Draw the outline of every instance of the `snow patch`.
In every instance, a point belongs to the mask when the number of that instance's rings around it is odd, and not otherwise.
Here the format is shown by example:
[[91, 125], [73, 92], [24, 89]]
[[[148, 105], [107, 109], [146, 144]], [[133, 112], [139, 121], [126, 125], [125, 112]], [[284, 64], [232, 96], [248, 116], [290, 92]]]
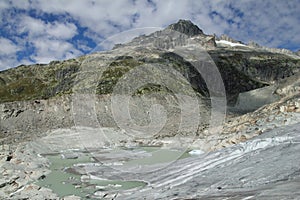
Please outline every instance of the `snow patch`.
[[190, 155], [200, 155], [206, 153], [204, 151], [200, 150], [192, 150], [188, 152]]
[[218, 44], [219, 44], [223, 45], [221, 44], [225, 45], [223, 44], [228, 45], [233, 47], [238, 46], [246, 46], [246, 45], [238, 43], [235, 43], [224, 40], [220, 40], [215, 42]]

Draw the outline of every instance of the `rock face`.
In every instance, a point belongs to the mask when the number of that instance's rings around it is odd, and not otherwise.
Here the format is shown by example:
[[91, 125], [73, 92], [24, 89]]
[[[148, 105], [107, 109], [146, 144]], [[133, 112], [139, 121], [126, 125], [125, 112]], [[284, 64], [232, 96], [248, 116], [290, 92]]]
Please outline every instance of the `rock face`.
[[65, 96], [63, 97], [58, 97], [53, 99], [45, 100], [37, 100], [27, 101], [13, 102], [1, 104], [0, 110], [0, 126], [1, 136], [2, 138], [0, 142], [2, 144], [12, 144], [27, 141], [44, 134], [48, 131], [51, 130], [64, 127], [70, 127], [74, 125], [72, 121], [70, 110], [71, 110], [71, 104], [70, 97]]
[[179, 20], [177, 23], [169, 25], [167, 28], [168, 29], [174, 30], [189, 36], [203, 35], [203, 31], [197, 26], [194, 24], [189, 20]]

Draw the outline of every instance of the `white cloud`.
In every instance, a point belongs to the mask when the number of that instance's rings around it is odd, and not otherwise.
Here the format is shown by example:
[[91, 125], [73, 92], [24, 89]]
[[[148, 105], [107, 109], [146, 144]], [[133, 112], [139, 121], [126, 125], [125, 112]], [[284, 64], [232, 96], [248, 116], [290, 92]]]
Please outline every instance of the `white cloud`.
[[[277, 0], [266, 0], [262, 1], [252, 0], [245, 0], [241, 1], [231, 0], [216, 0], [212, 1], [204, 0], [154, 0], [150, 1], [146, 0], [120, 0], [116, 1], [106, 0], [71, 0], [53, 0], [49, 1], [37, 0], [25, 0], [20, 2], [19, 0], [13, 0], [9, 1], [0, 1], [0, 28], [2, 29], [1, 25], [5, 24], [4, 30], [14, 42], [8, 39], [2, 41], [4, 48], [0, 51], [11, 52], [11, 66], [14, 66], [16, 58], [16, 52], [24, 49], [26, 45], [33, 47], [34, 51], [30, 57], [37, 62], [47, 62], [54, 59], [63, 59], [78, 55], [83, 51], [91, 49], [88, 42], [76, 41], [72, 41], [73, 37], [79, 34], [80, 31], [76, 24], [87, 29], [81, 34], [92, 39], [94, 43], [98, 44], [107, 38], [120, 32], [136, 28], [153, 27], [164, 27], [177, 21], [181, 18], [191, 20], [195, 23], [206, 33], [211, 34], [215, 33], [219, 35], [225, 33], [238, 40], [246, 42], [253, 40], [263, 45], [274, 47], [282, 46], [291, 44], [300, 45], [300, 28], [299, 24], [300, 20], [299, 14], [300, 6], [299, 0], [291, 0], [287, 1]], [[29, 14], [29, 10], [34, 11], [35, 15], [52, 14], [62, 17], [54, 21], [45, 21], [44, 18], [36, 18]], [[8, 12], [7, 7], [27, 10], [21, 14], [14, 11]], [[25, 34], [22, 37], [18, 34]]]
[[89, 46], [87, 41], [80, 40], [79, 39], [76, 43], [77, 48], [80, 50], [85, 52], [90, 51], [93, 49]]
[[12, 41], [8, 39], [4, 38], [0, 38], [0, 55], [7, 55], [14, 54], [19, 50], [21, 49]]
[[[30, 58], [32, 61], [39, 63], [47, 63], [52, 60], [57, 60], [66, 59], [78, 56], [82, 54], [82, 52], [78, 50], [69, 42], [66, 40], [73, 38], [77, 34], [78, 34], [76, 25], [72, 23], [55, 21], [56, 22], [49, 22], [39, 19], [24, 15], [20, 16], [20, 21], [17, 27], [19, 32], [23, 34], [27, 34], [24, 39], [18, 38], [17, 40], [24, 46], [29, 44], [34, 51]], [[25, 43], [21, 41], [21, 40], [25, 40]]]
[[51, 36], [55, 37], [56, 38], [65, 39], [69, 39], [76, 35], [77, 33], [77, 28], [74, 24], [70, 23], [60, 23], [56, 22], [52, 24], [47, 24], [47, 33]]
[[[0, 69], [5, 69], [9, 67], [16, 66], [20, 64], [29, 64], [33, 61], [39, 63], [47, 63], [52, 60], [59, 60], [72, 58], [80, 55], [83, 53], [81, 51], [76, 49], [73, 44], [72, 44], [66, 40], [73, 38], [77, 33], [77, 28], [75, 24], [68, 22], [64, 22], [56, 21], [51, 23], [40, 19], [34, 18], [24, 14], [18, 16], [16, 16], [15, 19], [10, 19], [11, 26], [17, 27], [15, 29], [10, 31], [10, 37], [13, 38], [16, 43], [6, 38], [0, 38], [0, 47], [1, 45], [0, 54]], [[26, 45], [30, 47], [33, 52], [28, 58], [22, 58], [18, 61], [17, 51], [26, 51]], [[17, 34], [13, 35], [13, 33], [23, 34], [22, 38]], [[6, 54], [6, 57], [2, 56]]]
[[[191, 19], [199, 25], [205, 32], [221, 34], [226, 32], [243, 40], [262, 38], [259, 34], [264, 32], [266, 39], [271, 35], [277, 36], [272, 32], [278, 29], [284, 30], [280, 27], [293, 24], [293, 31], [299, 33], [299, 28], [294, 27], [299, 23], [299, 3], [295, 0], [284, 1], [278, 0], [259, 1], [251, 0], [238, 1], [232, 0], [216, 0], [212, 1], [200, 0], [180, 0], [182, 1], [166, 0], [162, 1], [158, 0], [153, 0], [151, 4], [146, 0], [133, 1], [131, 0], [120, 0], [112, 2], [109, 0], [88, 0], [84, 1], [80, 0], [73, 0], [71, 4], [69, 0], [54, 0], [50, 1], [32, 0], [30, 6], [35, 9], [41, 12], [60, 14], [67, 14], [78, 21], [83, 26], [88, 28], [95, 40], [101, 36], [106, 37], [118, 32], [132, 28], [155, 26], [165, 26], [176, 21], [180, 18]], [[133, 23], [132, 18], [135, 13], [138, 17]], [[213, 11], [219, 13], [213, 17], [210, 15]], [[19, 1], [13, 0], [13, 5], [19, 4]], [[25, 2], [24, 8], [28, 8], [28, 1]], [[243, 13], [243, 16], [237, 15], [236, 11]], [[56, 36], [62, 32], [55, 33]], [[231, 23], [227, 22], [231, 19]]]
[[26, 9], [26, 10], [30, 8], [31, 6], [30, 0], [23, 0], [21, 1], [15, 0], [11, 1], [8, 2], [10, 2], [12, 7], [19, 9]]
[[36, 53], [30, 57], [32, 58], [30, 59], [34, 60], [39, 63], [47, 63], [51, 61], [52, 60], [56, 59], [58, 60], [67, 59], [81, 55], [81, 52], [74, 47], [71, 43], [61, 40], [45, 38], [42, 37], [37, 39], [32, 42], [35, 48], [36, 48]]
[[108, 35], [118, 30], [119, 29], [112, 25], [118, 25], [122, 27], [130, 27], [130, 17], [134, 11], [133, 1], [129, 0], [120, 0], [112, 2], [108, 0], [96, 1], [89, 0], [85, 1], [79, 0], [73, 0], [71, 4], [70, 1], [63, 0], [43, 1], [37, 1], [37, 0], [33, 2], [33, 7], [40, 10], [43, 12], [50, 13], [54, 13], [58, 14], [67, 13], [73, 17], [74, 19], [78, 20], [80, 24], [84, 27], [88, 27], [89, 29], [102, 35]]
[[22, 64], [18, 61], [17, 56], [17, 52], [21, 50], [22, 48], [11, 40], [6, 38], [0, 37], [0, 70], [4, 70], [13, 67], [11, 66], [16, 66]]
[[21, 17], [21, 22], [20, 20], [19, 28], [21, 32], [22, 33], [27, 32], [31, 37], [35, 37], [40, 36], [44, 34], [45, 34], [46, 30], [46, 25], [42, 20], [33, 18], [28, 16], [23, 16], [25, 17]]
[[3, 70], [11, 68], [13, 66], [17, 66], [21, 64], [24, 64], [24, 62], [19, 62], [17, 59], [17, 58], [16, 54], [10, 54], [6, 55], [0, 55], [0, 70]]
[[44, 20], [34, 18], [29, 16], [25, 16], [21, 18], [21, 23], [20, 21], [19, 28], [21, 33], [27, 32], [29, 35], [29, 37], [37, 37], [46, 36], [61, 39], [70, 39], [76, 35], [77, 33], [77, 28], [75, 24], [66, 22], [63, 23], [59, 22], [51, 22], [53, 23], [42, 21]]
[[5, 58], [0, 56], [0, 69], [1, 71], [4, 70], [11, 68], [11, 66], [18, 66], [16, 65], [17, 61], [15, 57], [5, 57]]
[[293, 0], [287, 1], [274, 0], [264, 1], [255, 1], [251, 0], [237, 1], [229, 1], [233, 7], [243, 13], [242, 17], [236, 15], [234, 16], [228, 14], [228, 9], [221, 9], [220, 13], [224, 15], [226, 19], [232, 19], [240, 23], [240, 26], [234, 28], [230, 27], [224, 30], [234, 37], [238, 39], [242, 40], [246, 42], [250, 40], [254, 40], [260, 44], [269, 46], [274, 47], [283, 45], [286, 41], [291, 40], [291, 43], [298, 43], [299, 46], [299, 40], [298, 40], [292, 36], [300, 34], [300, 28], [298, 25], [300, 21], [299, 14], [300, 6], [299, 2]]
[[0, 10], [6, 9], [9, 8], [9, 2], [7, 1], [0, 1]]
[[[57, 0], [47, 1], [33, 0], [31, 6], [39, 11], [48, 13], [67, 14], [78, 21], [83, 27], [87, 27], [90, 36], [98, 43], [103, 37], [107, 37], [124, 30], [132, 28], [158, 26], [165, 26], [178, 20], [179, 18], [190, 19], [196, 23], [206, 32], [212, 34], [214, 33], [221, 34], [225, 32], [238, 39], [246, 42], [250, 40], [256, 40], [268, 45], [280, 45], [282, 42], [274, 31], [278, 32], [278, 29], [285, 30], [281, 28], [293, 24], [299, 24], [299, 17], [297, 18], [299, 10], [299, 2], [292, 0], [288, 1], [274, 0], [264, 1], [246, 0], [242, 1], [228, 0], [216, 0], [212, 1], [200, 0], [183, 0], [181, 1], [167, 0], [162, 1], [158, 0], [153, 0], [151, 4], [146, 0], [133, 1], [129, 0], [120, 0], [112, 2], [108, 0], [100, 0], [96, 1], [90, 0], [85, 1], [75, 0], [71, 3], [67, 0]], [[272, 36], [278, 37], [274, 43], [269, 40]], [[293, 26], [292, 31], [299, 33], [298, 27]], [[135, 22], [131, 21], [135, 14], [138, 16]], [[237, 15], [236, 10], [243, 14], [243, 16]], [[211, 12], [218, 13], [212, 17]]]
[[23, 47], [20, 44], [18, 45], [12, 41], [6, 38], [0, 37], [0, 70], [4, 70], [12, 67], [13, 66], [17, 66], [23, 64], [31, 64], [32, 62], [25, 58], [20, 61], [18, 61], [17, 54], [17, 52], [22, 50]]

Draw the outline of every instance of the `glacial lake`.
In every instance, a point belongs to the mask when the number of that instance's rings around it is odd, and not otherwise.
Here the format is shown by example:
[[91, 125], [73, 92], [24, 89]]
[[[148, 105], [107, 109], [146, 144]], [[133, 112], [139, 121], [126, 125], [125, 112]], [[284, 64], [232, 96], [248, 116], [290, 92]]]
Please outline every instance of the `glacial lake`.
[[[127, 166], [132, 167], [145, 165], [146, 166], [171, 162], [175, 160], [186, 158], [190, 156], [187, 151], [183, 151], [171, 149], [163, 149], [156, 147], [137, 147], [133, 148], [107, 149], [94, 150], [93, 152], [87, 151], [69, 151], [42, 155], [47, 158], [51, 163], [50, 167], [51, 173], [47, 175], [44, 179], [40, 180], [36, 183], [37, 185], [49, 188], [55, 193], [62, 197], [70, 195], [75, 195], [84, 198], [99, 198], [106, 192], [114, 192], [132, 190], [145, 187], [148, 184], [142, 180], [124, 180], [124, 179], [101, 177], [101, 171], [105, 174], [105, 170], [110, 166], [118, 165], [119, 166]], [[115, 169], [111, 168], [110, 171]]]

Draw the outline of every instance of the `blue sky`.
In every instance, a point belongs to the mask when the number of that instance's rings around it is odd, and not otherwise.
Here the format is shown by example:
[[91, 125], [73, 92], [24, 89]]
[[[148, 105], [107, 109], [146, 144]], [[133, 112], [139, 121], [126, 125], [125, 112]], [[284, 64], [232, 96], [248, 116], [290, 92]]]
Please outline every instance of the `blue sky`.
[[245, 42], [254, 41], [264, 46], [289, 49], [295, 51], [300, 49], [300, 0], [183, 0], [58, 0], [0, 0], [0, 70], [17, 66], [21, 64], [42, 63], [47, 63], [52, 60], [59, 60], [73, 58], [91, 52], [100, 43], [107, 38], [116, 34], [137, 28], [154, 27], [164, 27], [181, 19], [189, 19], [197, 25], [206, 33], [220, 35], [224, 33], [236, 39]]

